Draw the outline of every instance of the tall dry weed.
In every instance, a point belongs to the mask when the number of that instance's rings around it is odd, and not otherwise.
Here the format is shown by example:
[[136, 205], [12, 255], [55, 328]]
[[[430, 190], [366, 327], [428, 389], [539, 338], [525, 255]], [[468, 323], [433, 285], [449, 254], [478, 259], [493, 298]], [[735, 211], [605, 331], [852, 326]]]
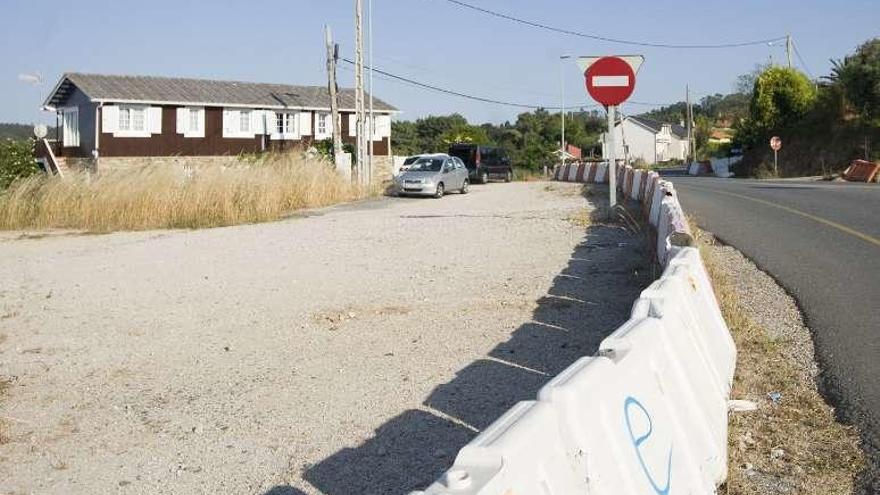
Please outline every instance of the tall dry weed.
[[328, 163], [319, 159], [309, 159], [298, 153], [273, 154], [252, 162], [241, 161], [235, 165], [199, 166], [153, 166], [140, 169], [92, 174], [85, 173], [69, 174], [64, 178], [37, 176], [14, 182], [0, 197], [0, 230], [61, 228], [100, 232], [173, 228], [204, 228], [275, 220], [299, 210], [359, 199], [375, 194], [376, 190], [351, 184], [336, 173]]

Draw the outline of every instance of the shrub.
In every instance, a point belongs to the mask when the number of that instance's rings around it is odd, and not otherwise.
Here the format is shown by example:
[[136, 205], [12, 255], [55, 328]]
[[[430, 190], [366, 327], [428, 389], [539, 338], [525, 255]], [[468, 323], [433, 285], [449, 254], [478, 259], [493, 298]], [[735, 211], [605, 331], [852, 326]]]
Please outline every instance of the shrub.
[[18, 140], [6, 139], [0, 141], [0, 190], [7, 188], [14, 181], [19, 178], [27, 177], [37, 173], [41, 170], [35, 160], [33, 152], [33, 140]]

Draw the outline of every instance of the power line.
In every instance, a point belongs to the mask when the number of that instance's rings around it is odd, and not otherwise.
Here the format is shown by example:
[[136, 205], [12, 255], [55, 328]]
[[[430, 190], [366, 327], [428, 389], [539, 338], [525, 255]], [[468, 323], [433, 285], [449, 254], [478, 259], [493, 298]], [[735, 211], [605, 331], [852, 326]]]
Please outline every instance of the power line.
[[793, 39], [792, 39], [791, 43], [793, 48], [794, 48], [794, 52], [798, 59], [801, 65], [813, 81], [816, 79], [814, 75], [807, 65], [804, 59], [801, 55]]
[[765, 44], [785, 39], [785, 36], [761, 40], [716, 44], [676, 44], [634, 41], [607, 37], [560, 28], [516, 17], [499, 12], [486, 9], [458, 0], [444, 0], [447, 2], [458, 6], [485, 14], [533, 27], [564, 34], [601, 41], [636, 46], [673, 49], [717, 49], [742, 47]]
[[[519, 103], [499, 100], [483, 97], [471, 95], [431, 85], [393, 74], [376, 68], [371, 68], [375, 73], [419, 87], [447, 94], [481, 102], [521, 108], [554, 110], [558, 110], [562, 107], [554, 106], [549, 106]], [[349, 64], [354, 64], [354, 62], [346, 58], [339, 59]]]
[[[519, 103], [494, 99], [472, 95], [424, 83], [405, 77], [394, 74], [372, 67], [373, 71], [382, 76], [382, 79], [394, 82], [401, 82], [422, 88], [476, 101], [520, 108], [554, 110], [561, 110], [561, 106], [549, 106]], [[632, 101], [627, 101], [623, 105], [635, 105], [656, 107], [660, 107], [673, 105], [676, 103], [667, 103]], [[602, 106], [597, 104], [588, 104], [584, 105], [574, 105], [570, 107], [583, 109], [590, 108], [597, 108]], [[338, 59], [351, 65], [356, 64], [349, 59], [342, 57]]]

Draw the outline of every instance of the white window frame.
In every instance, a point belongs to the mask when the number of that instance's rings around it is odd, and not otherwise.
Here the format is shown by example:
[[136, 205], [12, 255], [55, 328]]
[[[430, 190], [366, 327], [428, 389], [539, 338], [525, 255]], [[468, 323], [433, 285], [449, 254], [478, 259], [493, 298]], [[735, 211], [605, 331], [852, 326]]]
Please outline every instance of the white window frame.
[[205, 111], [204, 107], [185, 107], [183, 113], [185, 117], [183, 125], [184, 132], [183, 133], [184, 137], [189, 138], [205, 137]]
[[[223, 138], [254, 138], [258, 133], [260, 126], [255, 121], [254, 117], [258, 112], [251, 108], [232, 108], [226, 107], [223, 111]], [[242, 130], [242, 116], [246, 116], [246, 126], [247, 130]]]
[[272, 133], [272, 138], [274, 139], [293, 140], [300, 139], [298, 118], [299, 112], [275, 112], [275, 122], [273, 122]]
[[[150, 137], [149, 107], [141, 105], [119, 105], [118, 127], [114, 134], [117, 137]], [[135, 112], [141, 113], [143, 117], [143, 125], [141, 129], [134, 129], [134, 120]], [[128, 119], [127, 127], [123, 125], [123, 118], [127, 113]]]
[[243, 109], [238, 111], [238, 122], [237, 131], [242, 134], [249, 134], [253, 136], [254, 132], [252, 120], [252, 111], [247, 109]]
[[316, 117], [317, 121], [315, 125], [315, 129], [316, 137], [319, 136], [324, 137], [331, 133], [329, 124], [331, 119], [330, 118], [330, 114], [322, 112], [317, 112]]
[[80, 143], [78, 107], [66, 107], [61, 109], [62, 115], [62, 141], [63, 147], [79, 147]]

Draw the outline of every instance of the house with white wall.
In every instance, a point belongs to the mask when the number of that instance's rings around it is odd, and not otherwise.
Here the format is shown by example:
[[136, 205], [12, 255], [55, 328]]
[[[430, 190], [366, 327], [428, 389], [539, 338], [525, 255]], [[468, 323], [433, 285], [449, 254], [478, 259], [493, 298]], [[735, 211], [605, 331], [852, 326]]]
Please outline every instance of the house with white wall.
[[[653, 164], [675, 159], [684, 160], [688, 156], [689, 148], [686, 129], [679, 125], [660, 122], [642, 117], [629, 116], [617, 121], [615, 128], [616, 159], [625, 159], [631, 162], [640, 159], [649, 164]], [[607, 133], [603, 133], [600, 138], [603, 157], [608, 157]]]
[[[54, 159], [69, 168], [111, 169], [164, 163], [183, 156], [190, 162], [216, 163], [222, 158], [266, 151], [308, 147], [319, 141], [330, 139], [335, 125], [331, 118], [330, 97], [326, 86], [311, 86], [148, 76], [131, 76], [65, 73], [43, 103], [43, 109], [56, 113], [57, 135], [51, 144]], [[381, 100], [373, 98], [374, 118], [371, 137], [375, 155], [390, 158], [391, 117], [398, 110]], [[338, 96], [341, 134], [345, 143], [355, 143], [355, 91], [341, 87]]]

